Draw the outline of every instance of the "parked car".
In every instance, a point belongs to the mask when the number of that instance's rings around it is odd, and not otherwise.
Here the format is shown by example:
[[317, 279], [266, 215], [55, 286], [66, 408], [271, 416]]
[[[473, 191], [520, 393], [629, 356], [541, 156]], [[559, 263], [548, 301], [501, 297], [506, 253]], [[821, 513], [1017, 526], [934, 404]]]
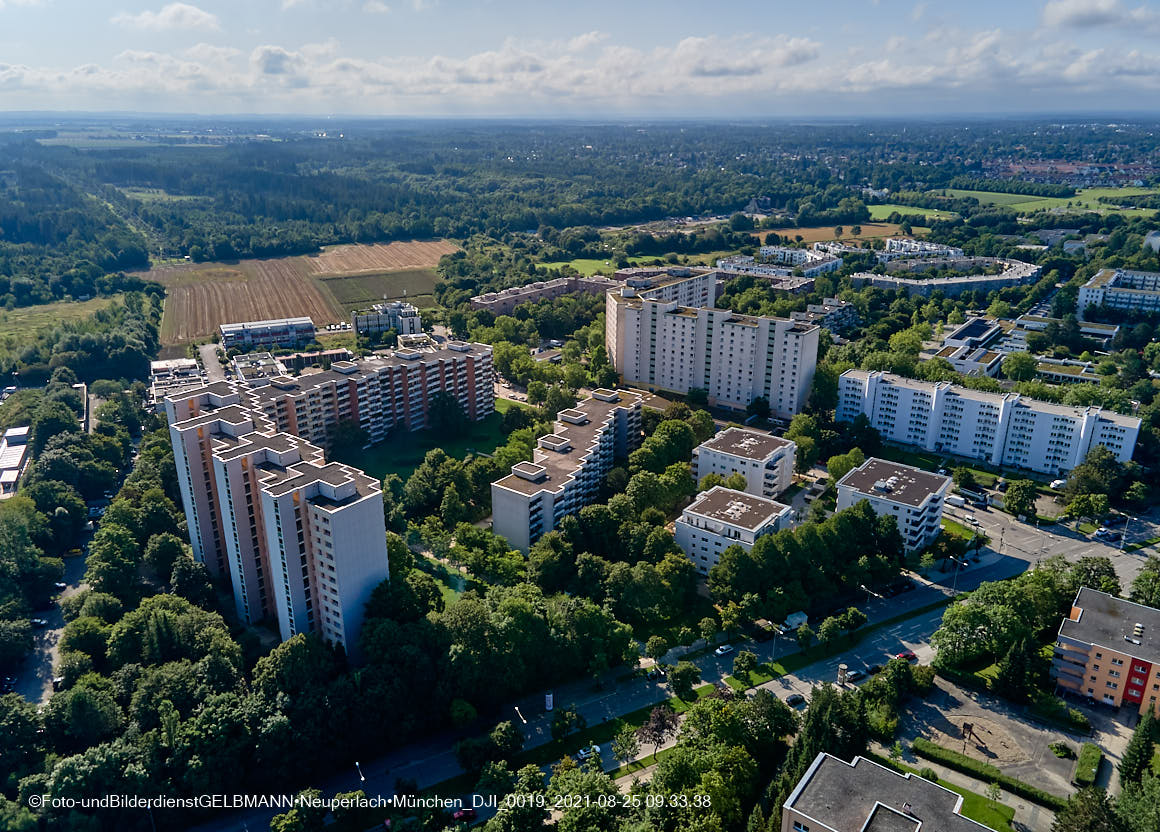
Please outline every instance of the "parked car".
[[478, 813], [476, 809], [470, 807], [466, 807], [455, 811], [452, 815], [453, 821], [457, 823], [470, 823], [475, 821], [478, 817]]
[[0, 682], [0, 693], [9, 693], [14, 691], [16, 681], [15, 677], [9, 676], [5, 676]]
[[905, 650], [895, 654], [894, 658], [902, 659], [911, 662], [917, 661], [917, 656], [912, 650]]
[[786, 698], [786, 704], [792, 707], [796, 707], [805, 703], [805, 697], [802, 695], [797, 693], [793, 693]]
[[1062, 489], [1066, 485], [1067, 481], [1066, 479], [1057, 479], [1052, 481], [1048, 486], [1052, 489]]
[[1005, 480], [999, 480], [995, 486], [996, 491], [1000, 493], [1005, 493], [1009, 486], [1009, 482]]
[[873, 664], [868, 667], [868, 672], [870, 675], [874, 675], [878, 673], [882, 670], [882, 665], [878, 664]]
[[714, 652], [716, 656], [721, 657], [728, 655], [734, 652], [734, 647], [730, 645], [726, 644], [718, 647]]
[[33, 628], [39, 629], [43, 629], [47, 628], [49, 623], [46, 619], [40, 618], [32, 618], [30, 622]]
[[598, 758], [601, 751], [600, 746], [596, 744], [591, 744], [593, 745], [581, 749], [576, 753], [576, 757], [581, 763], [592, 758]]
[[1129, 518], [1127, 516], [1119, 514], [1113, 514], [1106, 518], [1103, 523], [1103, 527], [1108, 528], [1116, 528], [1124, 526], [1127, 524]]
[[64, 677], [55, 677], [52, 681], [52, 687], [54, 692], [58, 692], [63, 689], [64, 681]]
[[849, 670], [846, 674], [846, 680], [849, 682], [855, 682], [863, 678], [865, 674], [860, 670], [855, 669], [853, 670]]
[[63, 591], [67, 589], [68, 585], [63, 582], [54, 582], [54, 588], [58, 591]]
[[1107, 543], [1118, 543], [1122, 538], [1121, 533], [1105, 528], [1100, 528], [1093, 536], [1094, 539]]

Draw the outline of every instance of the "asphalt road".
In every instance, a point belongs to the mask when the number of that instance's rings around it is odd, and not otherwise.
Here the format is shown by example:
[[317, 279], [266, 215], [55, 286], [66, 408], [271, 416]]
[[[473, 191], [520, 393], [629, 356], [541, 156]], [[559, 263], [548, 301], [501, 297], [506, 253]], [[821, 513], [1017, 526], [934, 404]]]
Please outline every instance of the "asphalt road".
[[198, 349], [207, 378], [210, 383], [224, 380], [226, 376], [218, 357], [218, 345], [214, 343], [199, 345]]

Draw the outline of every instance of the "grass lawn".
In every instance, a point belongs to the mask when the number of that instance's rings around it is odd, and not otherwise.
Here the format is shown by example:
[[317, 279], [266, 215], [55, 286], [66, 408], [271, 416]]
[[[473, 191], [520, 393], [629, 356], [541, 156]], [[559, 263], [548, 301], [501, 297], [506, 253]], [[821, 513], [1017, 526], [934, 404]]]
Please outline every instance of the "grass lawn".
[[953, 534], [968, 540], [974, 537], [974, 531], [966, 526], [944, 516], [941, 521], [942, 527]]
[[[539, 263], [538, 266], [549, 269], [556, 269], [570, 267], [581, 275], [588, 276], [599, 274], [610, 275], [618, 268], [616, 261], [620, 258], [610, 259], [590, 258], [579, 258], [568, 261], [556, 261]], [[713, 265], [716, 260], [737, 253], [731, 250], [698, 254], [680, 255], [681, 260], [680, 264], [668, 264], [667, 254], [652, 256], [631, 256], [626, 258], [631, 265], [651, 264], [657, 261], [670, 265], [695, 265]]]
[[15, 308], [10, 310], [0, 310], [0, 343], [10, 336], [18, 339], [21, 345], [28, 343], [33, 336], [67, 321], [72, 321], [87, 317], [99, 310], [105, 308], [122, 296], [99, 297], [85, 301], [63, 301]]
[[[1088, 727], [1074, 721], [1071, 716], [1073, 710], [1061, 699], [1053, 694], [1050, 690], [1037, 689], [1032, 692], [1032, 700], [1029, 705], [1029, 711], [1041, 719], [1058, 724], [1070, 730], [1083, 731]], [[981, 687], [989, 691], [999, 672], [999, 666], [997, 661], [969, 673]], [[1053, 657], [1054, 640], [1042, 645], [1039, 652], [1040, 659], [1044, 666], [1049, 665]]]
[[475, 586], [482, 586], [479, 582], [462, 573], [454, 572], [444, 564], [430, 557], [418, 558], [417, 566], [433, 578], [438, 586], [445, 604], [451, 604], [466, 590]]
[[957, 217], [958, 213], [938, 209], [922, 208], [897, 204], [867, 205], [872, 220], [885, 221], [892, 213], [896, 212], [905, 216], [914, 216], [921, 215], [927, 218], [937, 220], [948, 220]]
[[948, 195], [956, 197], [974, 197], [985, 205], [1001, 205], [1023, 213], [1066, 207], [1070, 204], [1073, 209], [1103, 213], [1119, 213], [1126, 216], [1151, 216], [1156, 213], [1155, 209], [1118, 209], [1098, 201], [1102, 197], [1114, 199], [1125, 196], [1160, 194], [1160, 190], [1148, 188], [1092, 188], [1079, 190], [1075, 197], [1045, 197], [1023, 194], [1012, 194], [997, 192], [954, 189], [937, 189], [931, 193]]
[[[1014, 808], [992, 800], [980, 794], [942, 779], [938, 779], [937, 784], [963, 796], [962, 812], [964, 816], [999, 832], [1015, 832], [1012, 824], [1014, 817]], [[869, 754], [868, 757], [880, 764], [898, 771], [919, 776], [919, 769], [900, 762], [893, 761], [876, 754]]]
[[422, 462], [427, 452], [440, 447], [451, 457], [462, 459], [471, 453], [490, 454], [499, 446], [505, 443], [507, 437], [502, 431], [502, 413], [511, 407], [521, 405], [497, 399], [496, 412], [480, 422], [472, 424], [464, 435], [451, 438], [436, 435], [429, 431], [420, 431], [404, 436], [394, 436], [379, 445], [358, 451], [354, 458], [338, 460], [358, 466], [369, 475], [380, 480], [388, 474], [395, 473], [405, 480]]

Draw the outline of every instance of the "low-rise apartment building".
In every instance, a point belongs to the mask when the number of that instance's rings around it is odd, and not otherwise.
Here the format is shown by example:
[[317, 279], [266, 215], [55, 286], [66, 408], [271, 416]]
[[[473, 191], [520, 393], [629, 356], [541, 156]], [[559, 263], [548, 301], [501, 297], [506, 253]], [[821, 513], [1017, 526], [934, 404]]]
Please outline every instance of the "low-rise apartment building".
[[722, 552], [733, 544], [749, 550], [758, 537], [790, 527], [794, 511], [790, 507], [773, 500], [720, 486], [715, 486], [699, 495], [682, 513], [675, 523], [674, 531], [676, 543], [687, 555], [701, 574], [705, 574], [718, 563]]
[[1076, 314], [1082, 319], [1088, 307], [1104, 307], [1129, 312], [1154, 312], [1160, 309], [1160, 272], [1147, 272], [1122, 269], [1102, 269], [1079, 288]]
[[150, 384], [149, 405], [152, 410], [159, 412], [163, 410], [165, 396], [204, 385], [207, 379], [205, 374], [197, 360], [190, 357], [150, 362]]
[[297, 348], [315, 340], [315, 325], [309, 317], [297, 317], [225, 324], [220, 325], [220, 344], [225, 349], [235, 349], [249, 350], [257, 347], [272, 348]]
[[808, 304], [805, 312], [791, 312], [791, 319], [800, 322], [820, 326], [836, 334], [844, 332], [859, 325], [860, 320], [857, 308], [853, 303], [835, 298], [824, 298], [820, 304]]
[[[851, 276], [851, 282], [855, 287], [868, 286], [891, 290], [904, 290], [910, 295], [929, 296], [937, 290], [948, 296], [956, 296], [967, 291], [987, 292], [1034, 282], [1041, 276], [1041, 266], [1014, 260], [993, 260], [1003, 268], [999, 274], [983, 273], [957, 276], [918, 278], [899, 275], [881, 275], [869, 272], [859, 272]], [[928, 267], [953, 267], [957, 264], [954, 258], [920, 264], [911, 264], [911, 269], [921, 265]], [[972, 262], [979, 258], [966, 258]]]
[[641, 288], [629, 281], [621, 290], [606, 294], [606, 345], [611, 363], [626, 382], [657, 390], [686, 394], [692, 388], [706, 389], [710, 404], [744, 410], [756, 397], [766, 397], [775, 416], [789, 417], [803, 410], [815, 372], [819, 326], [778, 318], [741, 315], [714, 307], [716, 273], [709, 272], [682, 278], [673, 278]]
[[1084, 586], [1079, 591], [1066, 618], [1062, 621], [1054, 650], [1051, 675], [1061, 689], [1113, 706], [1131, 705], [1142, 714], [1149, 709], [1160, 711], [1160, 611]]
[[994, 350], [964, 346], [945, 346], [936, 353], [936, 357], [941, 358], [949, 362], [956, 371], [965, 375], [994, 377], [998, 375], [1004, 354]]
[[369, 309], [352, 313], [352, 327], [358, 335], [380, 334], [392, 331], [400, 335], [410, 335], [422, 333], [422, 325], [420, 311], [412, 304], [403, 300], [376, 304]]
[[9, 427], [0, 438], [0, 499], [6, 499], [16, 493], [20, 480], [27, 468], [31, 458], [28, 440], [30, 430], [29, 426]]
[[512, 547], [525, 552], [542, 536], [553, 529], [564, 516], [574, 514], [595, 499], [601, 483], [613, 466], [614, 460], [624, 457], [641, 443], [641, 396], [631, 391], [595, 389], [588, 399], [558, 413], [553, 433], [540, 437], [532, 460], [513, 464], [512, 473], [492, 483], [492, 523], [494, 532], [507, 540]]
[[552, 299], [572, 294], [600, 294], [620, 285], [618, 281], [601, 275], [585, 276], [574, 275], [546, 281], [538, 281], [518, 287], [513, 287], [496, 292], [489, 292], [471, 298], [469, 304], [472, 309], [489, 311], [496, 315], [509, 314], [519, 305], [546, 299]]
[[869, 458], [860, 466], [848, 472], [837, 484], [837, 511], [849, 508], [864, 500], [868, 501], [877, 515], [895, 517], [907, 553], [922, 549], [931, 544], [940, 532], [944, 499], [951, 485], [951, 478], [913, 467], [877, 458]]
[[828, 252], [806, 248], [795, 248], [776, 246], [762, 246], [759, 251], [759, 257], [737, 255], [719, 259], [716, 264], [719, 268], [736, 272], [769, 276], [788, 276], [799, 270], [803, 277], [815, 277], [839, 270], [843, 263], [842, 259]]
[[851, 422], [863, 414], [887, 441], [967, 458], [979, 459], [996, 466], [1015, 467], [1054, 476], [1063, 475], [1082, 462], [1092, 448], [1103, 444], [1120, 462], [1131, 459], [1140, 428], [1140, 419], [1095, 407], [1073, 407], [1031, 399], [1016, 393], [988, 393], [945, 382], [926, 382], [877, 371], [848, 370], [839, 379], [837, 421]]
[[849, 763], [822, 751], [815, 759], [782, 807], [781, 832], [987, 832], [990, 828], [963, 816], [964, 797], [914, 773], [903, 774], [859, 756]]
[[692, 459], [693, 474], [698, 481], [708, 474], [715, 473], [727, 478], [732, 474], [740, 472], [746, 479], [745, 493], [768, 498], [776, 497], [791, 487], [797, 446], [793, 441], [762, 432], [737, 428], [727, 428], [694, 448]]

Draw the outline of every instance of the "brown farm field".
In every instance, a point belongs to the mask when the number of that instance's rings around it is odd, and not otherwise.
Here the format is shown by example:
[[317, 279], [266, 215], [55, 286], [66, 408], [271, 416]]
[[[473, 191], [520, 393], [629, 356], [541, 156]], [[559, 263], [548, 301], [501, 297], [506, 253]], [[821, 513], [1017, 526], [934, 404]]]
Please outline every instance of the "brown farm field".
[[164, 344], [180, 344], [211, 337], [221, 323], [307, 315], [322, 326], [345, 319], [344, 311], [306, 273], [300, 258], [280, 258], [271, 260], [252, 260], [230, 265], [210, 264], [184, 265], [154, 269], [146, 276], [165, 285], [167, 290], [161, 337]]
[[409, 269], [430, 269], [435, 267], [442, 256], [456, 252], [461, 248], [450, 240], [413, 241], [384, 244], [360, 245], [356, 244], [333, 246], [317, 254], [307, 255], [302, 258], [306, 263], [311, 274], [328, 275], [374, 272]]
[[161, 331], [162, 342], [168, 347], [211, 338], [221, 323], [308, 315], [320, 326], [346, 320], [351, 310], [385, 298], [406, 298], [420, 308], [434, 306], [433, 290], [437, 277], [433, 267], [443, 255], [458, 250], [458, 246], [448, 241], [413, 241], [386, 244], [336, 246], [314, 255], [220, 263], [183, 263], [155, 267], [141, 276], [165, 284], [167, 295]]

